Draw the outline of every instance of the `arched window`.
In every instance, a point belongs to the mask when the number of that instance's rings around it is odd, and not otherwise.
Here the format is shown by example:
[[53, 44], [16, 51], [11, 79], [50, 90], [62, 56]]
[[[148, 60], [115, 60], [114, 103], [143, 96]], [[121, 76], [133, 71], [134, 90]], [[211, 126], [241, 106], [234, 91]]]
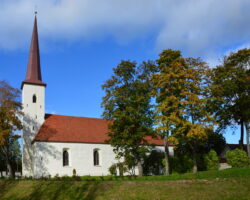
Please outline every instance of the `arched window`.
[[63, 166], [68, 166], [69, 164], [69, 155], [67, 150], [64, 150], [63, 153]]
[[36, 95], [33, 95], [33, 99], [32, 97], [33, 103], [36, 103], [37, 99]]
[[94, 156], [94, 166], [98, 166], [99, 164], [99, 154], [98, 150], [94, 150], [94, 154], [93, 152]]

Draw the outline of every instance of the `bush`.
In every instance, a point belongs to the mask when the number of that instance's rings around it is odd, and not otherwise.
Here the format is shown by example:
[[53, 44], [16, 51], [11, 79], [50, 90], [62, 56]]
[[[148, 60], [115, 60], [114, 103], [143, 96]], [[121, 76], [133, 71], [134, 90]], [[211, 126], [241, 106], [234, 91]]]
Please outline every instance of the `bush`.
[[173, 156], [170, 156], [170, 164], [172, 172], [173, 173], [184, 173], [191, 172], [192, 170], [193, 163], [191, 157], [187, 154], [181, 154], [177, 153]]
[[109, 171], [111, 175], [116, 176], [117, 176], [117, 172], [119, 171], [119, 176], [123, 176], [124, 174], [124, 173], [128, 172], [128, 169], [125, 163], [124, 162], [120, 162], [120, 163], [113, 164], [109, 167]]
[[246, 152], [242, 150], [238, 149], [236, 149], [231, 151], [230, 151], [226, 153], [227, 163], [233, 167], [245, 167], [249, 165], [249, 159]]
[[123, 174], [126, 173], [128, 170], [125, 164], [125, 163], [120, 162], [122, 163], [117, 163], [117, 166], [119, 170], [119, 175], [121, 176], [125, 175]]
[[116, 176], [117, 176], [117, 171], [116, 167], [117, 169], [116, 164], [112, 164], [109, 168], [109, 171], [111, 175]]
[[73, 172], [73, 177], [77, 176], [76, 175], [76, 170], [74, 168], [73, 170], [72, 174]]
[[[144, 175], [158, 175], [162, 174], [163, 170], [165, 166], [165, 163], [164, 154], [163, 152], [159, 152], [155, 150], [152, 150], [151, 153], [145, 156], [143, 164], [143, 171]], [[162, 161], [163, 159], [164, 161]]]
[[211, 151], [207, 154], [206, 154], [204, 159], [205, 161], [205, 165], [207, 170], [218, 170], [219, 166], [219, 160], [217, 154], [215, 150], [209, 150]]

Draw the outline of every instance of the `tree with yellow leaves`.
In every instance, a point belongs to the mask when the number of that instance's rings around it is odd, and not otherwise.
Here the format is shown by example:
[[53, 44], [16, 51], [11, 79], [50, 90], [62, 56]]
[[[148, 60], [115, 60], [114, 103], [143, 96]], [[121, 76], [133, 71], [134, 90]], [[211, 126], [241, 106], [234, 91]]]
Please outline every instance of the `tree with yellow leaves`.
[[191, 58], [183, 58], [180, 51], [175, 51], [170, 49], [162, 52], [159, 59], [157, 60], [158, 68], [158, 73], [153, 75], [152, 80], [154, 86], [154, 90], [153, 94], [155, 95], [157, 104], [157, 114], [156, 119], [158, 131], [164, 139], [165, 143], [165, 147], [166, 169], [165, 174], [169, 174], [168, 149], [168, 142], [174, 143], [176, 149], [186, 147], [191, 151], [193, 159], [193, 171], [197, 172], [197, 147], [199, 146], [208, 139], [208, 135], [211, 131], [213, 119], [207, 110], [207, 103], [210, 97], [207, 95], [208, 87], [207, 77], [208, 69], [205, 63], [199, 59]]
[[10, 177], [14, 177], [13, 164], [13, 145], [15, 145], [19, 136], [17, 133], [18, 130], [22, 129], [22, 124], [20, 120], [20, 118], [22, 115], [21, 108], [22, 108], [21, 104], [19, 100], [20, 96], [20, 93], [18, 89], [12, 88], [9, 84], [4, 81], [0, 81], [0, 155], [4, 157], [2, 158], [5, 160], [9, 173], [10, 173]]

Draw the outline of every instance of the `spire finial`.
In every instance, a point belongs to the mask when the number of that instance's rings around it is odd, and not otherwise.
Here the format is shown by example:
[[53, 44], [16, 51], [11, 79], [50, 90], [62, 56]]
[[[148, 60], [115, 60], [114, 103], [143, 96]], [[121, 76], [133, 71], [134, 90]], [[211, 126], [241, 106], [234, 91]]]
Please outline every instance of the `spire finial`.
[[35, 5], [34, 12], [35, 16], [36, 16], [38, 12], [37, 11], [37, 5]]

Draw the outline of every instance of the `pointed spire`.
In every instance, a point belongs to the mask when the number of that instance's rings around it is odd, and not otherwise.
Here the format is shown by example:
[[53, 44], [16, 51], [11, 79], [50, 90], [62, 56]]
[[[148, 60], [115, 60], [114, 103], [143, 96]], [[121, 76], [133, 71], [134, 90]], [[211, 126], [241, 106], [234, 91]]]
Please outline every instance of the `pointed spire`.
[[25, 83], [29, 84], [42, 85], [46, 86], [46, 84], [42, 82], [42, 78], [40, 64], [39, 44], [38, 37], [37, 20], [36, 15], [36, 11], [35, 13], [35, 17], [33, 30], [30, 48], [29, 57], [26, 75], [26, 79], [24, 80], [22, 85]]

